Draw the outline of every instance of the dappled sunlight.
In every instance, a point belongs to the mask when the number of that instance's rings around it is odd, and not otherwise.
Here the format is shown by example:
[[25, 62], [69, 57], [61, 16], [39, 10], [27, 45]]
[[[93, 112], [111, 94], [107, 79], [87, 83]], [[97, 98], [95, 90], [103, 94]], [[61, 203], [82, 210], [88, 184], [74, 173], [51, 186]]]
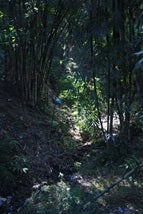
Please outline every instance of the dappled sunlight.
[[[112, 123], [114, 131], [115, 133], [118, 129], [120, 124], [119, 116], [116, 111], [115, 113], [114, 111], [113, 117], [112, 121], [113, 119]], [[104, 116], [102, 119], [102, 124], [105, 131], [107, 131], [107, 123], [108, 119], [107, 121], [107, 116]], [[101, 124], [97, 123], [99, 124], [99, 128], [101, 128]], [[108, 118], [109, 120], [110, 122], [110, 117]]]
[[68, 72], [72, 72], [74, 68], [75, 69], [79, 68], [79, 67], [76, 62], [74, 62], [73, 58], [69, 58], [69, 60], [67, 64], [66, 63], [66, 68]]
[[73, 137], [75, 140], [82, 142], [82, 138], [80, 133], [79, 130], [71, 128], [69, 131], [69, 132]]
[[100, 1], [64, 0], [56, 0], [8, 1], [0, 0], [0, 7], [0, 96], [0, 213], [4, 214], [8, 213], [33, 214], [132, 214], [143, 213], [143, 86], [143, 52], [142, 48], [143, 34], [143, 4], [142, 0], [134, 1], [104, 0]]
[[126, 187], [128, 186], [119, 185], [119, 187], [117, 187], [110, 192], [111, 193], [106, 196], [106, 201], [109, 203], [114, 205], [115, 206], [120, 206], [121, 204], [128, 207], [128, 208], [132, 209], [136, 209], [138, 207], [140, 209], [142, 209], [143, 208], [142, 201], [143, 193], [142, 188], [132, 187], [134, 186]]

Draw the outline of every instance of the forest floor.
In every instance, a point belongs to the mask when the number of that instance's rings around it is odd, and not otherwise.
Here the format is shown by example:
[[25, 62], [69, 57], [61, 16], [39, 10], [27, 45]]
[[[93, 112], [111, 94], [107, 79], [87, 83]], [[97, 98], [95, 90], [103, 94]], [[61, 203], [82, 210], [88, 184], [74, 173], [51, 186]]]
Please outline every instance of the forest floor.
[[[69, 188], [75, 190], [76, 194], [82, 199], [78, 206], [80, 210], [72, 212], [58, 212], [61, 213], [69, 213], [73, 214], [84, 213], [91, 214], [106, 213], [110, 214], [119, 213], [133, 214], [138, 213], [143, 213], [143, 173], [142, 168], [133, 176], [128, 179], [123, 180], [120, 184], [116, 186], [97, 200], [95, 200], [97, 195], [123, 176], [126, 172], [130, 171], [134, 166], [135, 159], [142, 156], [143, 148], [140, 144], [141, 138], [132, 145], [132, 151], [126, 159], [122, 160], [108, 160], [105, 149], [104, 147], [95, 142], [91, 141], [90, 137], [80, 133], [74, 123], [74, 119], [66, 107], [62, 109], [57, 108], [52, 105], [47, 109], [40, 108], [31, 106], [27, 107], [23, 105], [8, 94], [0, 92], [0, 140], [6, 138], [16, 140], [20, 146], [20, 155], [26, 157], [27, 160], [25, 166], [26, 171], [19, 180], [17, 180], [14, 188], [5, 190], [4, 191], [1, 185], [0, 200], [11, 195], [11, 199], [9, 203], [5, 204], [0, 203], [0, 213], [4, 214], [25, 213], [33, 213], [30, 211], [24, 211], [27, 205], [26, 202], [30, 198], [33, 191], [35, 191], [45, 183], [48, 185], [55, 185], [62, 180]], [[51, 212], [40, 212], [50, 214]]]

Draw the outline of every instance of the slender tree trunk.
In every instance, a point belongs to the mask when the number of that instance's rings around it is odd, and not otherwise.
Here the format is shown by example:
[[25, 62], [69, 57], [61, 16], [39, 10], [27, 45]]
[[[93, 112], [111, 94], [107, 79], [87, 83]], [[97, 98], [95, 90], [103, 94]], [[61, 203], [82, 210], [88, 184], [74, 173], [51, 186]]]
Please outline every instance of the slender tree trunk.
[[[96, 103], [96, 107], [98, 115], [99, 122], [101, 127], [101, 129], [103, 136], [103, 137], [106, 142], [106, 138], [104, 129], [102, 121], [102, 116], [101, 114], [99, 100], [97, 90], [96, 78], [95, 74], [94, 63], [95, 58], [94, 60], [94, 53], [93, 38], [93, 13], [91, 8], [90, 14], [89, 14], [91, 26], [90, 39], [90, 46], [91, 62], [91, 67], [93, 71], [92, 70], [93, 79], [94, 87], [94, 91]], [[91, 5], [93, 5], [93, 3], [91, 0]]]

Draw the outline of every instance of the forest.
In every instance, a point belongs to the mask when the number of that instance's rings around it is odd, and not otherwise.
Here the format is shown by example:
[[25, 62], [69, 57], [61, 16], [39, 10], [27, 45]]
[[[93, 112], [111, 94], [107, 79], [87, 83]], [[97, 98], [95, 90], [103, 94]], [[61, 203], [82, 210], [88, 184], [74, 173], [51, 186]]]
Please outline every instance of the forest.
[[14, 0], [0, 0], [0, 7], [0, 214], [7, 214], [101, 214], [116, 214], [121, 213], [130, 214], [143, 213], [143, 112], [143, 0]]

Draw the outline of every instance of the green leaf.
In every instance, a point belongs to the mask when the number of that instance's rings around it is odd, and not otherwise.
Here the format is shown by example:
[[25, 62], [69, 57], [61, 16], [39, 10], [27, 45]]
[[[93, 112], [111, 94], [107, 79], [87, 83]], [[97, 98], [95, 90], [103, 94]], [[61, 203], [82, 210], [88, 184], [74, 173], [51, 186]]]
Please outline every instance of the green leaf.
[[2, 11], [0, 11], [0, 19], [3, 18], [4, 15]]

